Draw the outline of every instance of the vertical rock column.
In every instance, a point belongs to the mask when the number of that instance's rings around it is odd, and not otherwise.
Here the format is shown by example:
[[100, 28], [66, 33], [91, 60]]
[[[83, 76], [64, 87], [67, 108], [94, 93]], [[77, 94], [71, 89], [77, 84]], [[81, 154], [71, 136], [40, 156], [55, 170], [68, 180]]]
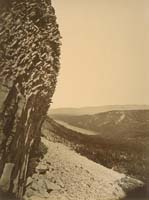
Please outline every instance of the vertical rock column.
[[59, 69], [60, 43], [60, 35], [56, 21], [55, 13], [50, 1], [51, 0], [6, 0], [0, 4], [0, 189], [5, 192], [13, 193], [18, 197], [22, 197], [26, 180], [26, 176], [30, 152], [34, 143], [40, 140], [40, 130], [48, 109], [50, 105], [52, 96], [54, 92], [56, 84], [56, 80]]

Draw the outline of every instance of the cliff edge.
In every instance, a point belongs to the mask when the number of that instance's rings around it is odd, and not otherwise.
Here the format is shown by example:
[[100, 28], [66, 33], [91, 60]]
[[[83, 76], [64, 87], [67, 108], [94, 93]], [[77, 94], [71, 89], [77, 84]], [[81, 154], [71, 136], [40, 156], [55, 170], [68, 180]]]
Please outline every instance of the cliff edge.
[[0, 1], [0, 72], [0, 189], [5, 192], [13, 193], [15, 196], [20, 197], [23, 195], [26, 179], [30, 154], [34, 145], [37, 149], [40, 141], [40, 130], [48, 109], [50, 105], [52, 96], [54, 92], [56, 84], [56, 80], [59, 69], [60, 43], [60, 35], [54, 9], [51, 4], [51, 0], [7, 0], [5, 1]]

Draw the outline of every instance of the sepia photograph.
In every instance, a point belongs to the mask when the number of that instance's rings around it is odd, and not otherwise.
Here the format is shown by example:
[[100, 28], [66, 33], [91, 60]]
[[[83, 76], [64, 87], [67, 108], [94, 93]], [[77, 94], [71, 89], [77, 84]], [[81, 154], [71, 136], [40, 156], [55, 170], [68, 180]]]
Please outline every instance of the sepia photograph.
[[149, 88], [148, 69], [149, 57], [149, 0], [25, 0], [0, 0], [0, 200], [149, 200], [149, 96], [147, 92]]

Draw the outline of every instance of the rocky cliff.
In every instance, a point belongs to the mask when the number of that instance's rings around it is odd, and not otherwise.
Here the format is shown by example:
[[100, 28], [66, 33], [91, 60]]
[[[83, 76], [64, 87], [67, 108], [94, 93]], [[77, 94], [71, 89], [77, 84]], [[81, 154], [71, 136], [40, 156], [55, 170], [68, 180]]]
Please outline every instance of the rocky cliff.
[[26, 180], [26, 176], [28, 168], [28, 164], [30, 157], [30, 153], [33, 147], [39, 144], [41, 126], [45, 118], [48, 109], [50, 105], [52, 96], [54, 92], [56, 83], [56, 79], [59, 69], [60, 43], [60, 35], [56, 19], [55, 13], [50, 0], [9, 0], [5, 1], [0, 1], [0, 65], [0, 189], [5, 192], [13, 193], [18, 197], [22, 197]]

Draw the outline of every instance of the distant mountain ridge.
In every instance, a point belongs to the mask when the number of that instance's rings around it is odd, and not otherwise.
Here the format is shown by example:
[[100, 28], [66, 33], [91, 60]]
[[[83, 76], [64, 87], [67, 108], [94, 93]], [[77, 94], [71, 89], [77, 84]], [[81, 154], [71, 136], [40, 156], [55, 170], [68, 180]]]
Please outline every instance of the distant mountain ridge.
[[65, 122], [73, 126], [96, 132], [98, 136], [99, 135], [107, 139], [119, 140], [124, 139], [127, 141], [129, 140], [134, 141], [139, 141], [141, 137], [141, 141], [148, 140], [149, 138], [149, 110], [112, 110], [114, 111], [103, 112], [91, 115], [52, 115], [53, 118], [60, 121]]
[[77, 115], [75, 116], [80, 115], [91, 115], [104, 112], [118, 110], [149, 110], [149, 105], [108, 105], [104, 106], [98, 106], [88, 107], [72, 108], [58, 108], [52, 109], [49, 111], [49, 115], [70, 115], [72, 116]]

